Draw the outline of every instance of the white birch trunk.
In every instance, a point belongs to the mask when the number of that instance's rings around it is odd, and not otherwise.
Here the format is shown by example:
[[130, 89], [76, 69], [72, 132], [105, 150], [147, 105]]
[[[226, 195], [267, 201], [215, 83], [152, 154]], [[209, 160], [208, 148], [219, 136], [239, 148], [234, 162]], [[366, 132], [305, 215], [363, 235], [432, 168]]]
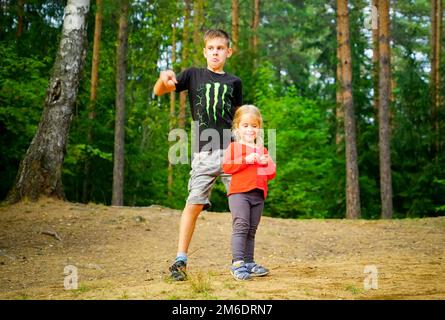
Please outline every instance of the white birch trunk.
[[7, 198], [7, 202], [16, 202], [26, 197], [34, 201], [42, 195], [64, 198], [63, 186], [61, 178], [62, 169], [74, 106], [76, 100], [82, 67], [85, 60], [87, 32], [87, 16], [90, 5], [90, 0], [69, 0], [65, 9], [61, 40], [47, 90], [43, 113], [36, 133], [19, 168], [15, 183]]

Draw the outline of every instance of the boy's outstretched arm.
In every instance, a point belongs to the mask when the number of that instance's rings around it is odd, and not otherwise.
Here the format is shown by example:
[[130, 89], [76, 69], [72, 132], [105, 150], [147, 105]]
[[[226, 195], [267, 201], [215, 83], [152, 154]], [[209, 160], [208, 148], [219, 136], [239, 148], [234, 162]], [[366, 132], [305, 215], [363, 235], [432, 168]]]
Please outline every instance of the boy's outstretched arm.
[[171, 70], [167, 70], [165, 71], [161, 71], [158, 79], [153, 89], [154, 94], [158, 96], [174, 91], [176, 87], [177, 82], [175, 73]]

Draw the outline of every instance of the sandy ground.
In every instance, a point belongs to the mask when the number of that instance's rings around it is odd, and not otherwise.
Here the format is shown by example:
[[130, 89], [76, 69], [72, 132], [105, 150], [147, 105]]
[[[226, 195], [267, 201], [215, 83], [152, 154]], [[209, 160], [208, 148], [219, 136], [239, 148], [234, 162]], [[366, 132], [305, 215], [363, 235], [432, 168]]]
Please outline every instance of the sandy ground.
[[[189, 282], [171, 282], [168, 278], [168, 267], [176, 251], [180, 211], [156, 206], [139, 208], [131, 207], [118, 208], [92, 204], [88, 205], [44, 199], [36, 203], [23, 202], [12, 206], [0, 206], [0, 299], [292, 299], [445, 299], [445, 217], [383, 221], [315, 220], [293, 220], [264, 217], [257, 232], [256, 260], [271, 269], [270, 275], [247, 282], [236, 282], [228, 272], [231, 258], [230, 247], [231, 222], [229, 213], [204, 212], [199, 218], [189, 253]], [[63, 269], [67, 266], [75, 266], [78, 277], [78, 289], [70, 290], [65, 289], [66, 276]], [[364, 272], [367, 266], [375, 271], [372, 275]]]

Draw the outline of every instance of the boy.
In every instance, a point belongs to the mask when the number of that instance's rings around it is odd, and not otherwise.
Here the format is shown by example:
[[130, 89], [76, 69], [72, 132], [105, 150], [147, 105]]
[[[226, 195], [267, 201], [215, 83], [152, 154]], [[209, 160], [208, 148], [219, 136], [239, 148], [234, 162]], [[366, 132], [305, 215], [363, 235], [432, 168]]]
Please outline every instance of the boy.
[[[198, 153], [194, 153], [191, 167], [190, 178], [188, 187], [189, 193], [186, 204], [181, 217], [179, 233], [178, 250], [175, 261], [169, 269], [173, 280], [181, 281], [186, 279], [187, 252], [194, 230], [197, 219], [202, 210], [210, 207], [210, 192], [219, 175], [228, 191], [231, 176], [223, 173], [222, 168], [223, 152], [231, 141], [230, 131], [234, 114], [237, 108], [242, 105], [242, 82], [238, 77], [225, 73], [223, 69], [227, 58], [233, 55], [228, 34], [222, 30], [208, 30], [204, 36], [204, 56], [207, 61], [207, 68], [190, 68], [183, 71], [176, 76], [172, 70], [162, 71], [152, 91], [159, 96], [172, 91], [180, 92], [184, 90], [188, 90], [190, 106], [193, 120], [197, 122], [198, 130], [196, 134]], [[210, 133], [210, 143], [206, 136]]]

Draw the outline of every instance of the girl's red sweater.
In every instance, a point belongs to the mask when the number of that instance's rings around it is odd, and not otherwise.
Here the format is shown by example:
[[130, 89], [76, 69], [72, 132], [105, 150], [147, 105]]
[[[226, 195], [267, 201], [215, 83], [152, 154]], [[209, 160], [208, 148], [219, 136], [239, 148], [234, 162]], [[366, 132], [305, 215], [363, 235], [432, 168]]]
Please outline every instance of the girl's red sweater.
[[268, 164], [262, 165], [258, 163], [250, 164], [246, 164], [246, 156], [254, 152], [258, 153], [259, 155], [268, 154], [266, 147], [258, 147], [254, 148], [238, 142], [232, 142], [228, 147], [225, 154], [222, 168], [225, 173], [232, 175], [231, 182], [228, 195], [232, 194], [246, 192], [258, 188], [264, 191], [264, 199], [266, 199], [268, 189], [267, 184], [268, 180], [272, 180], [276, 175], [276, 166], [271, 157], [269, 157]]

